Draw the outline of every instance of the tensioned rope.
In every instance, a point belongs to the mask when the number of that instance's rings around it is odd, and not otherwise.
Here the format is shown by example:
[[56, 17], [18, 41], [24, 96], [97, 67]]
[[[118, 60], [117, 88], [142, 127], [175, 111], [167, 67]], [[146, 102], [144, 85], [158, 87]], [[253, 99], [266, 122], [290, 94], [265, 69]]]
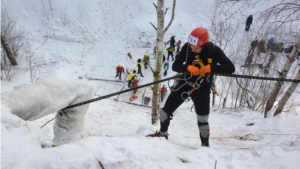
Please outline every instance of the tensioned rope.
[[[138, 86], [138, 87], [124, 90], [114, 93], [103, 96], [89, 100], [66, 107], [61, 110], [61, 111], [72, 108], [80, 106], [86, 104], [94, 102], [100, 100], [108, 98], [114, 96], [131, 91], [137, 89], [142, 88], [159, 83], [166, 81], [171, 80], [180, 76], [181, 75], [175, 75], [175, 76], [164, 79], [150, 83]], [[294, 79], [277, 78], [263, 77], [256, 76], [242, 75], [233, 74], [217, 73], [213, 73], [213, 75], [224, 76], [229, 77], [244, 78], [251, 79], [266, 80], [273, 81], [290, 82], [299, 83], [300, 81], [300, 80]]]
[[[138, 86], [138, 87], [120, 91], [115, 93], [110, 94], [93, 99], [89, 100], [83, 102], [68, 106], [60, 110], [56, 116], [41, 127], [41, 128], [45, 126], [46, 124], [55, 119], [58, 115], [62, 116], [64, 112], [66, 114], [65, 110], [76, 107], [84, 105], [90, 103], [107, 98], [124, 93], [137, 89], [149, 86], [155, 84], [170, 80], [174, 79], [181, 76], [181, 74], [178, 74], [178, 75], [157, 81], [150, 83]], [[216, 73], [211, 73], [214, 75], [230, 77], [241, 78], [255, 79], [262, 80], [278, 81], [285, 82], [290, 82], [299, 83], [300, 81], [300, 80], [293, 79], [277, 78], [261, 77], [257, 76], [241, 75], [234, 74]]]

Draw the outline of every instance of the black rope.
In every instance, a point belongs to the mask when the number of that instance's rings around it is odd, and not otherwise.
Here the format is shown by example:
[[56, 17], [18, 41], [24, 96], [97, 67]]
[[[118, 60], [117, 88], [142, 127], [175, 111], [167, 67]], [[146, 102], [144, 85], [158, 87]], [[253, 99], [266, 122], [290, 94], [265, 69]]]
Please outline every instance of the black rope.
[[125, 90], [124, 90], [114, 93], [103, 96], [93, 99], [79, 103], [72, 105], [69, 106], [61, 110], [64, 110], [80, 106], [86, 104], [100, 100], [104, 99], [117, 95], [131, 91], [137, 89], [149, 86], [155, 84], [170, 80], [172, 80], [172, 79], [177, 77], [180, 75], [176, 75], [178, 76], [175, 76], [168, 78], [157, 81], [150, 83], [138, 86], [139, 87], [132, 88]]
[[[90, 103], [100, 100], [108, 98], [114, 96], [131, 91], [136, 89], [143, 88], [149, 86], [166, 81], [171, 80], [180, 76], [180, 73], [179, 75], [175, 75], [175, 76], [164, 79], [150, 83], [138, 86], [139, 87], [132, 88], [114, 93], [103, 96], [93, 99], [89, 100], [66, 107], [61, 110], [64, 110], [80, 106]], [[233, 74], [217, 73], [213, 73], [213, 75], [223, 76], [230, 77], [243, 78], [254, 79], [265, 80], [286, 82], [290, 82], [299, 83], [300, 81], [300, 80], [293, 79], [277, 78], [261, 77], [257, 76], [241, 75]]]
[[265, 77], [254, 76], [246, 75], [229, 74], [217, 73], [213, 73], [214, 75], [223, 76], [231, 77], [244, 78], [253, 79], [266, 80], [275, 81], [288, 82], [292, 82], [299, 83], [300, 81], [300, 80], [294, 79], [277, 78]]

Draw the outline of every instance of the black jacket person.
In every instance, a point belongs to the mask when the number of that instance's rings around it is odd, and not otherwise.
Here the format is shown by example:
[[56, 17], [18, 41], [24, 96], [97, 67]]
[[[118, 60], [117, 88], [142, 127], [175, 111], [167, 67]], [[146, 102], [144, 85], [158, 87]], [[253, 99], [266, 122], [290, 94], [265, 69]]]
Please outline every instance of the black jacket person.
[[248, 16], [248, 17], [246, 21], [246, 26], [245, 31], [249, 31], [250, 27], [251, 23], [252, 25], [253, 16], [252, 15]]
[[[181, 49], [181, 51], [178, 55], [172, 66], [173, 71], [185, 74], [188, 76], [182, 76], [181, 79], [191, 77], [190, 79], [186, 79], [189, 83], [184, 80], [180, 80], [178, 84], [173, 89], [168, 97], [164, 106], [160, 112], [160, 131], [148, 136], [157, 137], [167, 137], [168, 133], [168, 129], [173, 113], [185, 100], [188, 96], [186, 92], [190, 92], [190, 98], [194, 103], [197, 116], [197, 122], [202, 146], [209, 146], [209, 137], [210, 133], [208, 119], [210, 111], [210, 90], [212, 83], [212, 75], [207, 78], [205, 77], [207, 73], [233, 73], [235, 69], [234, 65], [219, 47], [208, 41], [209, 39], [209, 35], [206, 29], [202, 27], [198, 27], [191, 32], [188, 42]], [[200, 82], [204, 78], [201, 84]]]
[[142, 76], [140, 77], [144, 77], [142, 73], [142, 69], [141, 71], [143, 65], [141, 59], [138, 59], [137, 62], [138, 72], [136, 72]]

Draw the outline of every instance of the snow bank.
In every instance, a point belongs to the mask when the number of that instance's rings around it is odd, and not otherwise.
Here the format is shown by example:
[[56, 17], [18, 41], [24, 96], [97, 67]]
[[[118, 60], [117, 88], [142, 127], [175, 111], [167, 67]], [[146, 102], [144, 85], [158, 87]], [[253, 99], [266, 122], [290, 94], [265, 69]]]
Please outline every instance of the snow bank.
[[[92, 99], [93, 87], [91, 84], [83, 80], [68, 80], [68, 81], [54, 77], [48, 77], [37, 80], [35, 83], [22, 85], [15, 87], [12, 91], [2, 94], [2, 101], [5, 106], [2, 108], [7, 111], [2, 111], [2, 124], [9, 128], [18, 124], [25, 123], [23, 120], [28, 121], [26, 120], [32, 121], [58, 111], [70, 105], [82, 102], [87, 100]], [[55, 120], [54, 129], [54, 137], [53, 141], [58, 144], [66, 143], [72, 140], [74, 133], [83, 129], [84, 117], [89, 107], [89, 103], [85, 105], [66, 110], [62, 116], [58, 116]], [[19, 118], [9, 115], [11, 113], [19, 117]]]

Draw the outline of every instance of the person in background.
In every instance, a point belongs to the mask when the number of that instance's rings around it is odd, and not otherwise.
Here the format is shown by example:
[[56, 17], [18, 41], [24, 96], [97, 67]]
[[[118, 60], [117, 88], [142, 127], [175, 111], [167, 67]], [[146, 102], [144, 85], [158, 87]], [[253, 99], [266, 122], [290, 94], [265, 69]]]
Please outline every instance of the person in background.
[[119, 64], [116, 68], [116, 74], [115, 78], [118, 77], [119, 77], [119, 80], [121, 80], [121, 74], [124, 73], [124, 68], [120, 65]]
[[147, 68], [149, 61], [150, 58], [148, 53], [145, 53], [144, 57], [143, 58], [144, 63], [146, 70], [148, 67]]
[[175, 36], [172, 36], [168, 42], [166, 42], [166, 44], [170, 43], [170, 48], [176, 49], [175, 48]]
[[147, 96], [144, 96], [143, 100], [143, 104], [146, 105], [147, 103]]
[[275, 42], [275, 41], [274, 37], [271, 37], [268, 41], [269, 44], [274, 44]]
[[245, 62], [244, 67], [249, 67], [250, 65], [253, 61], [253, 56], [255, 55], [251, 54], [249, 55], [248, 55]]
[[251, 25], [253, 20], [253, 16], [251, 15], [249, 15], [246, 20], [246, 26], [245, 31], [249, 31]]
[[300, 65], [300, 53], [299, 51], [297, 56], [296, 57], [297, 62], [298, 60], [298, 65]]
[[181, 40], [178, 40], [177, 45], [175, 46], [177, 46], [176, 50], [176, 54], [178, 54], [180, 52], [181, 44]]
[[[139, 80], [135, 75], [132, 80], [132, 88], [134, 88], [138, 87], [138, 84]], [[138, 89], [134, 89], [133, 92], [134, 96], [136, 94], [137, 90]]]
[[266, 66], [266, 68], [269, 68], [271, 64], [274, 60], [275, 59], [275, 55], [272, 53], [270, 53], [270, 56], [268, 62]]
[[253, 51], [254, 53], [256, 46], [257, 48], [258, 40], [253, 40], [255, 41], [252, 41], [250, 45], [251, 47], [251, 48], [248, 53], [248, 55], [253, 55]]
[[290, 47], [284, 49], [284, 52], [287, 53], [291, 53], [291, 52], [293, 49], [293, 45], [288, 46]]
[[174, 61], [174, 56], [173, 56], [174, 48], [170, 47], [168, 48], [167, 49], [168, 55], [167, 59], [169, 62], [169, 56], [171, 56], [172, 57], [172, 61]]
[[165, 97], [167, 92], [167, 88], [165, 86], [164, 84], [160, 90], [161, 102], [163, 102], [164, 97]]
[[135, 76], [136, 71], [134, 70], [128, 74], [127, 79], [128, 83], [128, 87], [131, 87], [131, 83], [133, 79], [136, 75]]
[[273, 49], [274, 47], [275, 41], [274, 37], [271, 37], [268, 41], [267, 46], [267, 50]]
[[259, 57], [261, 52], [266, 52], [265, 45], [265, 41], [262, 37], [261, 41], [259, 41], [257, 46], [258, 48], [256, 53]]
[[[198, 126], [201, 145], [209, 147], [209, 143], [210, 129], [208, 121], [210, 110], [210, 96], [213, 79], [213, 75], [207, 76], [211, 73], [225, 73], [229, 74], [235, 72], [235, 67], [232, 62], [224, 53], [221, 48], [209, 41], [209, 33], [205, 27], [198, 27], [193, 30], [188, 37], [188, 42], [181, 47], [181, 51], [178, 55], [172, 66], [172, 70], [179, 73], [182, 73], [180, 79], [187, 79], [185, 80], [179, 80], [173, 88], [164, 105], [160, 112], [159, 121], [160, 119], [160, 130], [152, 134], [148, 135], [148, 137], [164, 137], [168, 140], [168, 129], [175, 110], [190, 96], [194, 104], [197, 116], [196, 120]], [[204, 81], [199, 82], [202, 78]], [[197, 88], [194, 88], [196, 84]]]
[[151, 99], [150, 97], [145, 96], [144, 99], [144, 105], [147, 105], [147, 107]]
[[139, 60], [138, 58], [137, 62], [138, 72], [136, 72], [142, 76], [140, 77], [144, 77], [142, 73], [142, 69], [141, 71], [143, 65], [140, 58]]
[[167, 60], [165, 60], [164, 64], [163, 62], [164, 76], [168, 75], [167, 74], [167, 71], [169, 67], [169, 61]]
[[151, 99], [151, 97], [147, 97], [147, 101], [146, 105], [148, 106], [149, 103]]

